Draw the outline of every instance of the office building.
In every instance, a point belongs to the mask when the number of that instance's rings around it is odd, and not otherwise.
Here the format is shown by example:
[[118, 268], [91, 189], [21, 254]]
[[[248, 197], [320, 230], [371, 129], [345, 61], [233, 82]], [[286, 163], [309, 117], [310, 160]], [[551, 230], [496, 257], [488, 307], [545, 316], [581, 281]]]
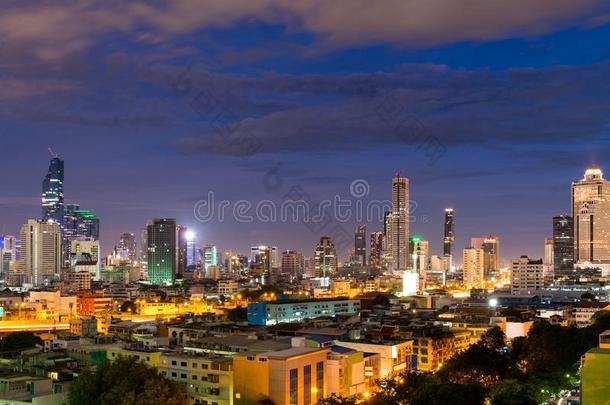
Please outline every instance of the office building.
[[153, 284], [158, 285], [172, 285], [178, 272], [177, 253], [177, 228], [175, 219], [165, 218], [157, 218], [149, 221], [147, 225], [148, 271], [148, 281]]
[[360, 300], [336, 299], [318, 299], [316, 300], [280, 300], [272, 302], [261, 301], [257, 303], [249, 304], [247, 311], [248, 322], [252, 325], [257, 325], [264, 326], [282, 323], [301, 321], [305, 319], [311, 319], [321, 317], [330, 317], [338, 315], [345, 315], [358, 314], [360, 310]]
[[444, 228], [443, 249], [443, 255], [451, 257], [453, 256], [454, 244], [455, 240], [454, 229], [454, 210], [451, 208], [445, 208]]
[[473, 284], [481, 283], [485, 281], [484, 252], [483, 248], [472, 247], [468, 247], [463, 250], [463, 279], [464, 283]]
[[356, 261], [359, 265], [364, 266], [367, 264], [366, 257], [366, 225], [360, 225], [356, 227], [355, 235], [354, 250], [354, 256]]
[[281, 267], [282, 273], [291, 275], [297, 278], [302, 276], [304, 271], [304, 259], [302, 253], [292, 250], [287, 250], [282, 253]]
[[63, 231], [63, 239], [62, 243], [63, 249], [63, 256], [64, 264], [68, 264], [70, 259], [70, 249], [71, 241], [86, 238], [99, 240], [100, 234], [100, 223], [99, 219], [95, 214], [88, 210], [81, 209], [78, 204], [66, 204], [64, 212]]
[[203, 270], [207, 273], [209, 267], [212, 266], [218, 267], [218, 253], [216, 245], [208, 245], [203, 247], [201, 255], [203, 259]]
[[553, 217], [553, 257], [554, 279], [559, 280], [569, 278], [574, 273], [574, 226], [572, 217], [564, 214]]
[[197, 264], [198, 259], [196, 243], [196, 237], [195, 233], [191, 231], [187, 231], [185, 235], [186, 243], [186, 268], [194, 268]]
[[59, 278], [61, 267], [62, 258], [61, 249], [61, 229], [58, 222], [31, 219], [21, 227], [20, 235], [21, 241], [21, 256], [19, 264], [19, 273], [24, 276], [25, 280], [31, 283], [36, 287], [44, 285], [54, 280]]
[[498, 237], [490, 235], [488, 236], [471, 238], [471, 247], [480, 248], [484, 251], [484, 272], [486, 280], [490, 280], [495, 277], [500, 268], [499, 239]]
[[100, 246], [99, 241], [91, 238], [82, 238], [71, 240], [69, 249], [70, 255], [69, 263], [70, 263], [71, 272], [86, 271], [90, 272], [92, 277], [96, 280], [100, 280], [100, 275], [102, 264], [100, 253]]
[[56, 156], [51, 159], [48, 171], [42, 183], [42, 220], [53, 221], [60, 225], [60, 231], [63, 227], [64, 215], [64, 195], [63, 191], [64, 173], [64, 161]]
[[543, 258], [544, 269], [543, 276], [545, 284], [552, 284], [554, 279], [554, 268], [553, 241], [553, 237], [549, 238], [545, 238], [544, 243], [544, 260]]
[[421, 239], [421, 237], [417, 236], [413, 236], [410, 240], [410, 247], [411, 263], [414, 271], [422, 277], [427, 269], [428, 271], [430, 258], [429, 253], [429, 241]]
[[127, 253], [127, 258], [132, 264], [138, 260], [137, 255], [137, 247], [135, 234], [131, 233], [122, 233], [119, 238], [118, 249], [119, 249]]
[[337, 253], [332, 238], [329, 236], [322, 236], [314, 252], [314, 277], [327, 277], [333, 275], [337, 269]]
[[407, 270], [409, 266], [409, 260], [408, 256], [409, 252], [409, 182], [408, 178], [400, 176], [400, 173], [396, 173], [392, 180], [392, 210], [390, 216], [390, 225], [392, 265], [394, 271], [398, 271]]
[[522, 256], [513, 260], [511, 268], [511, 295], [534, 295], [536, 292], [544, 287], [544, 267], [543, 260], [532, 260], [527, 257], [529, 256]]
[[383, 232], [372, 232], [370, 235], [370, 245], [369, 262], [369, 266], [375, 268], [381, 268], [381, 260], [383, 248]]
[[302, 347], [293, 347], [277, 351], [261, 353], [242, 353], [234, 356], [233, 361], [235, 405], [247, 405], [261, 403], [271, 403], [281, 405], [314, 405], [327, 396], [327, 379], [326, 375], [328, 348]]
[[591, 166], [585, 172], [583, 179], [572, 183], [572, 215], [574, 222], [574, 229], [575, 261], [578, 267], [600, 267], [604, 276], [610, 273], [610, 182], [604, 179], [601, 168]]

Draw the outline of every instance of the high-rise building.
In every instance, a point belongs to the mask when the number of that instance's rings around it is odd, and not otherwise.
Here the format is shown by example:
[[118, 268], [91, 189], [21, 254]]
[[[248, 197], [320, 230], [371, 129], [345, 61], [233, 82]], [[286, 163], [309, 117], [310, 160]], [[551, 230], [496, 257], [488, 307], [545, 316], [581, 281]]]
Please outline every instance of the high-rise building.
[[127, 252], [127, 256], [129, 260], [133, 263], [137, 261], [136, 239], [135, 234], [131, 233], [122, 233], [119, 238], [118, 248], [123, 251]]
[[282, 253], [282, 262], [281, 267], [282, 273], [291, 275], [294, 277], [302, 277], [304, 270], [304, 259], [302, 253], [292, 250], [287, 250]]
[[554, 278], [556, 280], [564, 279], [572, 275], [574, 270], [574, 229], [573, 218], [568, 215], [561, 215], [553, 217], [553, 256]]
[[21, 227], [20, 235], [21, 241], [21, 258], [19, 264], [19, 273], [23, 275], [27, 281], [31, 282], [35, 286], [41, 286], [59, 277], [61, 268], [62, 257], [61, 252], [61, 229], [59, 223], [60, 222], [29, 219], [28, 222]]
[[63, 231], [63, 242], [62, 240], [64, 263], [68, 263], [70, 259], [70, 246], [72, 240], [87, 238], [99, 240], [100, 234], [100, 225], [99, 218], [89, 210], [81, 209], [78, 204], [66, 204], [64, 212]]
[[381, 266], [381, 258], [383, 247], [383, 232], [372, 232], [370, 235], [370, 247], [369, 264], [371, 267], [380, 268]]
[[77, 268], [85, 269], [90, 272], [92, 276], [95, 280], [99, 280], [102, 264], [99, 241], [92, 238], [79, 238], [71, 240], [69, 249], [70, 253], [70, 267], [72, 272], [77, 272]]
[[454, 232], [454, 210], [451, 208], [446, 208], [445, 211], [444, 227], [443, 250], [443, 255], [452, 257], [453, 253], [455, 237]]
[[147, 270], [148, 254], [148, 227], [144, 227], [140, 232], [139, 249], [138, 255], [139, 255], [140, 266], [144, 272]]
[[484, 263], [484, 251], [482, 248], [474, 247], [468, 247], [463, 250], [463, 279], [464, 283], [473, 284], [481, 283], [485, 280]]
[[176, 228], [176, 257], [177, 269], [178, 273], [183, 274], [187, 267], [187, 229], [185, 226], [177, 225]]
[[212, 266], [218, 267], [218, 251], [216, 245], [205, 245], [202, 250], [203, 266], [202, 266], [205, 271], [207, 276], [209, 267]]
[[167, 218], [156, 218], [149, 221], [147, 225], [148, 273], [148, 279], [150, 283], [157, 285], [172, 285], [178, 272], [177, 253], [177, 228], [175, 219]]
[[591, 166], [585, 171], [584, 178], [572, 183], [572, 215], [574, 222], [574, 240], [575, 248], [574, 252], [576, 264], [582, 267], [602, 267], [602, 275], [606, 275], [610, 269], [610, 182], [604, 179], [601, 168]]
[[409, 260], [408, 256], [409, 252], [409, 182], [408, 178], [400, 176], [400, 173], [396, 173], [392, 180], [392, 210], [390, 215], [392, 263], [393, 270], [398, 271], [406, 270], [409, 265]]
[[314, 277], [327, 277], [333, 275], [337, 269], [337, 255], [334, 243], [330, 236], [322, 236], [314, 252]]
[[63, 191], [64, 173], [64, 161], [58, 157], [54, 157], [51, 161], [46, 175], [42, 183], [42, 218], [45, 220], [51, 220], [58, 223], [60, 226], [60, 231], [63, 226], [64, 216], [64, 195]]
[[355, 258], [359, 265], [365, 266], [367, 262], [366, 261], [366, 225], [360, 225], [356, 227], [355, 235], [355, 239], [354, 252]]
[[543, 262], [544, 268], [544, 280], [545, 284], [549, 284], [553, 283], [554, 279], [554, 259], [553, 248], [554, 250], [553, 241], [553, 237], [549, 238], [545, 238], [544, 243], [544, 258]]
[[418, 236], [414, 236], [410, 238], [410, 247], [409, 247], [413, 269], [416, 273], [417, 272], [421, 277], [427, 269], [428, 271], [430, 257], [429, 254], [429, 241], [421, 239], [422, 238]]
[[521, 257], [513, 260], [511, 270], [511, 295], [531, 295], [536, 294], [536, 291], [542, 289], [544, 285], [543, 266], [543, 260], [532, 260], [527, 257], [529, 256], [521, 256]]
[[185, 235], [186, 241], [186, 264], [187, 268], [194, 268], [197, 264], [197, 259], [196, 236], [194, 232], [188, 230]]
[[497, 273], [500, 267], [499, 244], [499, 237], [488, 235], [490, 236], [471, 238], [471, 246], [474, 247], [483, 249], [484, 253], [484, 271], [486, 279], [492, 279]]

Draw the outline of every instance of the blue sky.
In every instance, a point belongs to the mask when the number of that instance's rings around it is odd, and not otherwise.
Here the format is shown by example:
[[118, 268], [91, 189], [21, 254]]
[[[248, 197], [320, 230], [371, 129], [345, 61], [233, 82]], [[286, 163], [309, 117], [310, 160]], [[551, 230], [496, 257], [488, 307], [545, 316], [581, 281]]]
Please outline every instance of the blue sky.
[[[544, 238], [551, 233], [551, 216], [569, 211], [569, 186], [592, 162], [610, 171], [608, 138], [610, 110], [610, 7], [602, 1], [526, 1], [442, 0], [325, 2], [316, 0], [204, 1], [178, 0], [174, 2], [5, 2], [0, 8], [0, 159], [3, 169], [3, 192], [0, 196], [0, 232], [14, 234], [27, 218], [40, 216], [40, 187], [50, 158], [46, 147], [54, 148], [66, 161], [66, 201], [76, 202], [100, 215], [103, 250], [109, 252], [122, 231], [138, 232], [150, 217], [170, 216], [195, 229], [201, 242], [246, 252], [249, 245], [263, 243], [310, 253], [322, 232], [298, 223], [239, 223], [231, 219], [201, 223], [194, 218], [193, 205], [213, 191], [217, 199], [280, 202], [290, 187], [300, 187], [315, 201], [348, 195], [351, 182], [360, 178], [369, 183], [368, 199], [389, 199], [391, 175], [398, 169], [411, 180], [411, 198], [418, 204], [411, 229], [431, 241], [433, 254], [441, 251], [443, 209], [451, 205], [456, 211], [457, 246], [461, 249], [473, 235], [495, 234], [501, 237], [501, 255], [507, 259], [523, 254], [541, 257]], [[264, 184], [270, 172], [281, 176], [281, 187], [271, 190]], [[350, 235], [356, 220], [339, 225]], [[380, 230], [381, 224], [371, 220], [368, 231]]]

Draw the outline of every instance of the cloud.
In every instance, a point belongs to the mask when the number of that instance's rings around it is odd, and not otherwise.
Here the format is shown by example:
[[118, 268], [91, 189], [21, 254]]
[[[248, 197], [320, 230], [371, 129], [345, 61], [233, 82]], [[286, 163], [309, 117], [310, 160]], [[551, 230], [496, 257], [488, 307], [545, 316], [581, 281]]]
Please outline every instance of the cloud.
[[[313, 34], [316, 39], [314, 47], [327, 48], [384, 43], [390, 43], [412, 47], [435, 45], [467, 40], [484, 41], [512, 37], [527, 37], [566, 27], [599, 23], [597, 16], [607, 11], [602, 0], [494, 0], [380, 0], [376, 1], [362, 0], [343, 1], [339, 0], [176, 0], [165, 2], [103, 0], [85, 1], [32, 1], [4, 3], [0, 15], [0, 36], [6, 44], [24, 47], [41, 60], [58, 60], [67, 55], [83, 51], [93, 46], [103, 37], [118, 33], [130, 36], [134, 41], [159, 44], [209, 28], [232, 28], [240, 23], [252, 21], [285, 25], [289, 30]], [[258, 58], [257, 54], [245, 58]]]
[[[180, 151], [191, 153], [200, 152], [234, 156], [291, 151], [317, 150], [348, 151], [392, 145], [414, 146], [425, 137], [432, 137], [448, 147], [455, 145], [471, 145], [497, 148], [503, 146], [573, 144], [607, 138], [610, 112], [610, 85], [604, 78], [610, 76], [610, 62], [587, 66], [564, 66], [536, 69], [511, 69], [500, 72], [481, 70], [451, 70], [444, 66], [428, 65], [404, 65], [392, 72], [380, 72], [366, 76], [310, 75], [299, 76], [281, 75], [236, 80], [230, 76], [216, 79], [236, 91], [243, 109], [232, 109], [226, 120], [222, 120], [222, 111], [233, 106], [212, 96], [219, 115], [207, 117], [206, 126], [198, 128], [176, 141]], [[262, 93], [275, 100], [301, 98], [301, 105], [258, 115], [251, 114], [249, 102], [256, 103]]]

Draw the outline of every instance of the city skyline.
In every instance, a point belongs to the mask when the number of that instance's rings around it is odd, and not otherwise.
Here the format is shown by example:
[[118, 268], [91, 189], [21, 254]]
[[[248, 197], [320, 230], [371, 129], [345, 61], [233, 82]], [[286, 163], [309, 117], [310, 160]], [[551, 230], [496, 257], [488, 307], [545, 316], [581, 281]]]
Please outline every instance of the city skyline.
[[[181, 214], [167, 217], [175, 218], [181, 226], [186, 226], [189, 231], [196, 235], [198, 246], [201, 247], [205, 245], [212, 244], [219, 246], [221, 251], [237, 250], [243, 253], [248, 251], [250, 245], [254, 243], [261, 243], [281, 245], [276, 243], [274, 239], [254, 240], [244, 240], [238, 243], [223, 245], [215, 240], [212, 235], [208, 237], [211, 239], [206, 239], [206, 227], [214, 227], [226, 221], [231, 221], [230, 214], [224, 220], [217, 220], [213, 219], [205, 222], [201, 221], [186, 207], [182, 210], [165, 210], [165, 212], [171, 212]], [[441, 212], [436, 213], [437, 218], [432, 218], [425, 214], [418, 216], [416, 212], [410, 214], [411, 220], [408, 227], [416, 230], [413, 233], [430, 241], [431, 247], [431, 253], [443, 254], [444, 250], [444, 225], [446, 218], [446, 208]], [[102, 252], [109, 255], [115, 248], [119, 242], [122, 233], [132, 233], [136, 234], [141, 230], [146, 228], [146, 224], [150, 219], [164, 216], [153, 216], [144, 219], [143, 225], [139, 229], [131, 230], [124, 230], [116, 234], [114, 232], [108, 235], [104, 231], [99, 238], [102, 243]], [[521, 248], [517, 245], [512, 248], [508, 246], [509, 251], [521, 251], [522, 253], [510, 256], [503, 253], [500, 257], [504, 265], [509, 265], [513, 258], [523, 255], [528, 255], [534, 257], [542, 257], [544, 252], [544, 237], [540, 245], [540, 249], [530, 247], [526, 248]], [[457, 232], [457, 243], [455, 244], [453, 258], [459, 262], [461, 249], [471, 246], [471, 239], [478, 235], [487, 232], [487, 228], [483, 231], [474, 231], [474, 233], [465, 235]], [[311, 245], [289, 246], [281, 246], [280, 250], [296, 250], [303, 251], [305, 256], [312, 256], [315, 249], [316, 240], [314, 240]], [[369, 184], [366, 180], [360, 179], [355, 180], [366, 182], [367, 194], [371, 201], [386, 200], [388, 204], [391, 203], [391, 193], [388, 189], [385, 196], [381, 193], [378, 195], [370, 195]], [[370, 233], [383, 230], [383, 221], [371, 221], [369, 217], [369, 221], [364, 224], [367, 228], [367, 238]], [[359, 226], [362, 221], [354, 220], [348, 222], [336, 221], [336, 225], [340, 226], [342, 231], [353, 232], [351, 228], [352, 224], [354, 229]], [[339, 259], [343, 261], [349, 259], [351, 243], [346, 243], [341, 246], [341, 251], [338, 250]], [[553, 232], [553, 217], [557, 215], [562, 215], [571, 211], [569, 206], [564, 212], [549, 213], [548, 237], [552, 236]], [[250, 231], [255, 230], [258, 226], [265, 225], [259, 218], [255, 218], [253, 223], [239, 223], [238, 226], [245, 227]], [[284, 225], [292, 226], [295, 229], [303, 228], [308, 234], [307, 228], [297, 220], [284, 221]], [[64, 205], [69, 208], [74, 206], [78, 208], [79, 204], [69, 195], [63, 198], [68, 202]], [[422, 211], [422, 208], [418, 202], [418, 199], [408, 198], [412, 205], [411, 209]], [[430, 223], [440, 222], [441, 229], [432, 230], [431, 234], [419, 229], [430, 230]], [[457, 212], [459, 228], [463, 225], [467, 225], [466, 229], [471, 229], [472, 224], [462, 224], [460, 212]], [[4, 230], [1, 234], [14, 235], [18, 235], [19, 231], [13, 232]], [[41, 219], [41, 216], [26, 216], [25, 219]], [[51, 157], [51, 166], [57, 161], [58, 157]], [[327, 235], [322, 231], [318, 237], [312, 233], [314, 238]], [[346, 197], [350, 197], [348, 192], [344, 193], [337, 193]], [[574, 180], [577, 183], [582, 181], [582, 177]], [[597, 165], [589, 165], [588, 168], [592, 167], [597, 169]], [[502, 231], [488, 233], [502, 234]], [[66, 163], [60, 158], [62, 166]], [[96, 231], [100, 234], [98, 223]], [[257, 201], [252, 201], [252, 205], [256, 205]], [[191, 210], [197, 210], [196, 204]], [[110, 223], [112, 223], [112, 217], [109, 217]], [[345, 187], [348, 188], [354, 185], [352, 184]], [[314, 208], [312, 208], [312, 215], [314, 215]], [[189, 214], [193, 216], [189, 221]], [[104, 226], [108, 221], [103, 221]], [[385, 180], [389, 182], [391, 178]], [[386, 184], [386, 189], [390, 185]], [[565, 187], [569, 190], [569, 185]], [[349, 192], [354, 192], [350, 188]], [[138, 239], [138, 244], [142, 242]], [[37, 203], [40, 204], [40, 198]], [[541, 233], [545, 231], [540, 230]]]

